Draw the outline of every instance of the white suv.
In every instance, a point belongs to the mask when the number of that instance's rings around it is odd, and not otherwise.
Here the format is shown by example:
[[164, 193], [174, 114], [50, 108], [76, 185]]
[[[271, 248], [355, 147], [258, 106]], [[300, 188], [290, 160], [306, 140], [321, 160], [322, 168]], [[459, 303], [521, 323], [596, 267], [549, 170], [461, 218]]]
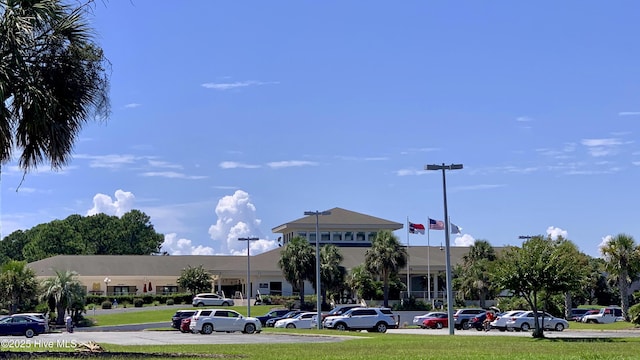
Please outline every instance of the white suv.
[[218, 309], [205, 309], [199, 310], [192, 316], [189, 327], [191, 332], [195, 333], [208, 334], [215, 332], [231, 332], [240, 331], [248, 334], [261, 333], [261, 323], [258, 318], [250, 317], [245, 317], [234, 310]]
[[598, 314], [594, 314], [586, 315], [581, 318], [581, 321], [587, 323], [598, 323], [603, 324], [612, 323], [616, 321], [624, 321], [624, 318], [622, 316], [622, 308], [615, 306], [608, 306], [610, 307], [601, 308]]
[[373, 332], [386, 332], [389, 328], [393, 329], [398, 327], [396, 316], [387, 308], [366, 308], [358, 307], [350, 310], [339, 316], [329, 317], [322, 323], [326, 328], [340, 330], [367, 330]]
[[209, 293], [204, 293], [198, 294], [192, 299], [192, 304], [194, 307], [213, 306], [234, 306], [234, 300], [229, 298], [224, 297], [217, 294]]

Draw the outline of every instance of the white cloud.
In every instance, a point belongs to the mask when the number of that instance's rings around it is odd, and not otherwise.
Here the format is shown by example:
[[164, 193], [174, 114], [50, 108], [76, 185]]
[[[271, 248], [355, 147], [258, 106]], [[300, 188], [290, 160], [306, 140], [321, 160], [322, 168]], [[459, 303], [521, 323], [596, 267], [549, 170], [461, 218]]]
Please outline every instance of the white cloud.
[[566, 239], [568, 236], [568, 232], [565, 230], [553, 226], [549, 226], [546, 231], [547, 235], [548, 235], [553, 239], [557, 239], [559, 235]]
[[136, 163], [135, 162], [141, 158], [136, 156], [128, 154], [122, 155], [115, 154], [107, 155], [94, 155], [78, 154], [73, 156], [74, 158], [79, 159], [86, 159], [90, 160], [90, 167], [95, 168], [109, 168], [113, 169], [122, 167], [123, 165]]
[[127, 104], [126, 103], [125, 108], [136, 108], [141, 106], [141, 104], [137, 103], [129, 103], [131, 104]]
[[256, 165], [240, 163], [238, 162], [228, 161], [224, 161], [219, 164], [219, 167], [223, 169], [246, 168], [249, 169], [257, 168], [260, 168], [260, 165]]
[[278, 84], [278, 82], [265, 82], [249, 80], [250, 81], [240, 81], [228, 83], [203, 83], [201, 86], [205, 88], [223, 91], [252, 86], [256, 86], [274, 84]]
[[617, 147], [623, 143], [619, 139], [611, 138], [602, 138], [600, 139], [584, 139], [581, 141], [582, 145], [587, 146], [589, 152], [592, 156], [596, 157], [612, 155], [617, 153]]
[[525, 116], [521, 116], [515, 119], [517, 120], [515, 121], [520, 122], [529, 122], [533, 121], [533, 119], [529, 117]]
[[313, 166], [319, 165], [315, 162], [308, 161], [290, 160], [292, 161], [287, 161], [271, 162], [267, 163], [268, 166], [275, 169], [290, 167]]
[[613, 238], [613, 236], [611, 235], [606, 235], [606, 236], [602, 238], [601, 242], [598, 246], [599, 253], [602, 255], [602, 248], [608, 244]]
[[238, 238], [245, 237], [259, 237], [258, 241], [250, 241], [250, 253], [255, 254], [277, 247], [276, 241], [263, 239], [260, 229], [261, 220], [256, 218], [256, 207], [251, 201], [248, 193], [238, 189], [233, 195], [225, 196], [218, 201], [215, 211], [218, 218], [215, 224], [210, 226], [209, 230], [209, 234], [212, 240], [223, 243], [223, 252], [238, 255], [246, 254], [246, 250], [247, 244], [243, 241], [239, 241]]
[[397, 174], [395, 175], [400, 176], [406, 176], [423, 175], [429, 173], [425, 170], [411, 169], [401, 169], [394, 172]]
[[454, 241], [455, 246], [459, 246], [468, 247], [474, 244], [475, 240], [472, 236], [468, 234], [465, 234], [461, 236], [457, 236], [455, 240]]
[[131, 210], [134, 202], [135, 196], [130, 192], [126, 192], [119, 189], [115, 193], [115, 202], [110, 196], [99, 193], [94, 196], [93, 201], [93, 208], [87, 211], [87, 216], [94, 215], [100, 213], [104, 213], [108, 215], [112, 215], [121, 216]]
[[208, 176], [192, 175], [187, 175], [182, 173], [169, 171], [165, 171], [163, 172], [145, 172], [141, 174], [142, 176], [149, 177], [160, 177], [171, 178], [188, 179], [192, 180], [193, 179], [206, 179], [207, 177]]
[[161, 251], [165, 251], [172, 255], [214, 255], [214, 249], [210, 247], [206, 247], [201, 245], [195, 246], [193, 245], [191, 240], [185, 239], [184, 238], [178, 239], [177, 234], [173, 233], [169, 233], [164, 235], [164, 241], [161, 248]]
[[640, 111], [624, 111], [617, 114], [620, 116], [638, 116], [640, 115]]

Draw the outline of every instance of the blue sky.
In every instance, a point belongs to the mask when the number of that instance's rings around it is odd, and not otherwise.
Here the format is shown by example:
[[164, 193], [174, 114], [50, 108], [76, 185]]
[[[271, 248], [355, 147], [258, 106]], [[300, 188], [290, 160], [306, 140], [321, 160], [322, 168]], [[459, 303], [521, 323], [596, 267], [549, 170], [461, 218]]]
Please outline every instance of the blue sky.
[[[447, 172], [448, 207], [452, 222], [463, 228], [462, 236], [452, 236], [452, 243], [466, 245], [483, 238], [495, 246], [521, 244], [520, 235], [562, 234], [576, 243], [584, 253], [597, 257], [599, 244], [608, 236], [625, 232], [640, 239], [638, 178], [640, 174], [640, 54], [637, 46], [639, 2], [632, 1], [414, 1], [392, 2], [298, 1], [196, 1], [184, 2], [135, 0], [98, 2], [92, 20], [98, 40], [112, 64], [112, 117], [103, 123], [92, 123], [83, 130], [69, 167], [53, 173], [46, 166], [28, 174], [18, 190], [22, 175], [14, 166], [2, 167], [1, 235], [74, 214], [121, 214], [135, 208], [149, 214], [156, 230], [166, 235], [164, 249], [173, 254], [241, 254], [247, 245], [236, 238], [256, 235], [263, 240], [251, 243], [253, 254], [277, 247], [271, 228], [303, 216], [304, 211], [339, 207], [399, 222], [426, 223], [428, 217], [443, 220], [442, 173], [422, 170], [427, 163], [463, 163], [465, 169]], [[435, 246], [444, 241], [443, 231], [431, 231], [430, 242]], [[411, 245], [427, 245], [427, 236], [410, 235]], [[406, 244], [406, 229], [395, 233]]]

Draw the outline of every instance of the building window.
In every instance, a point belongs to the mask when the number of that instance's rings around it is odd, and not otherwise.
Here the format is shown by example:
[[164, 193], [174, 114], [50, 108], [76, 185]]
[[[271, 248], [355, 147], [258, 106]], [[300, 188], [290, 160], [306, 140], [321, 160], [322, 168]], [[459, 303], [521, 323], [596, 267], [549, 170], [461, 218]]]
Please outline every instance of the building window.
[[162, 295], [168, 295], [176, 293], [178, 293], [178, 286], [162, 286], [162, 292], [161, 290]]
[[309, 241], [311, 243], [315, 243], [316, 239], [316, 233], [314, 232], [309, 232], [308, 242]]
[[345, 232], [344, 235], [344, 241], [352, 241], [354, 240], [354, 236], [353, 232]]
[[330, 240], [330, 233], [328, 232], [321, 232], [321, 237], [320, 241], [323, 242], [329, 242]]
[[114, 295], [128, 295], [129, 293], [129, 287], [127, 286], [114, 286], [113, 289]]
[[365, 241], [365, 232], [357, 232], [356, 237], [356, 241]]
[[297, 236], [304, 238], [302, 239], [307, 239], [307, 232], [298, 232]]
[[369, 242], [373, 242], [377, 234], [377, 232], [369, 232], [368, 235]]
[[342, 232], [333, 232], [332, 237], [332, 241], [337, 242], [342, 242]]

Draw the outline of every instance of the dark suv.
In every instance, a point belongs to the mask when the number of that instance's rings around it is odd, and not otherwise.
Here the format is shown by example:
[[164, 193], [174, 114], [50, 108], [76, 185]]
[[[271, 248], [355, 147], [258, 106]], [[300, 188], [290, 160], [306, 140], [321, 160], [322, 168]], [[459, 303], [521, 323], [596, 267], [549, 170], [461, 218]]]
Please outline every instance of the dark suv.
[[290, 310], [288, 309], [275, 309], [270, 311], [266, 314], [262, 316], [258, 316], [256, 317], [261, 323], [263, 327], [266, 326], [266, 323], [269, 319], [278, 318], [290, 312]]
[[183, 319], [188, 318], [189, 318], [195, 314], [197, 310], [179, 310], [172, 316], [172, 320], [171, 327], [176, 329], [180, 329], [180, 326]]
[[453, 316], [454, 318], [454, 323], [455, 329], [462, 329], [466, 330], [469, 329], [469, 321], [475, 317], [476, 315], [481, 314], [486, 312], [486, 310], [479, 308], [464, 308], [456, 311]]

